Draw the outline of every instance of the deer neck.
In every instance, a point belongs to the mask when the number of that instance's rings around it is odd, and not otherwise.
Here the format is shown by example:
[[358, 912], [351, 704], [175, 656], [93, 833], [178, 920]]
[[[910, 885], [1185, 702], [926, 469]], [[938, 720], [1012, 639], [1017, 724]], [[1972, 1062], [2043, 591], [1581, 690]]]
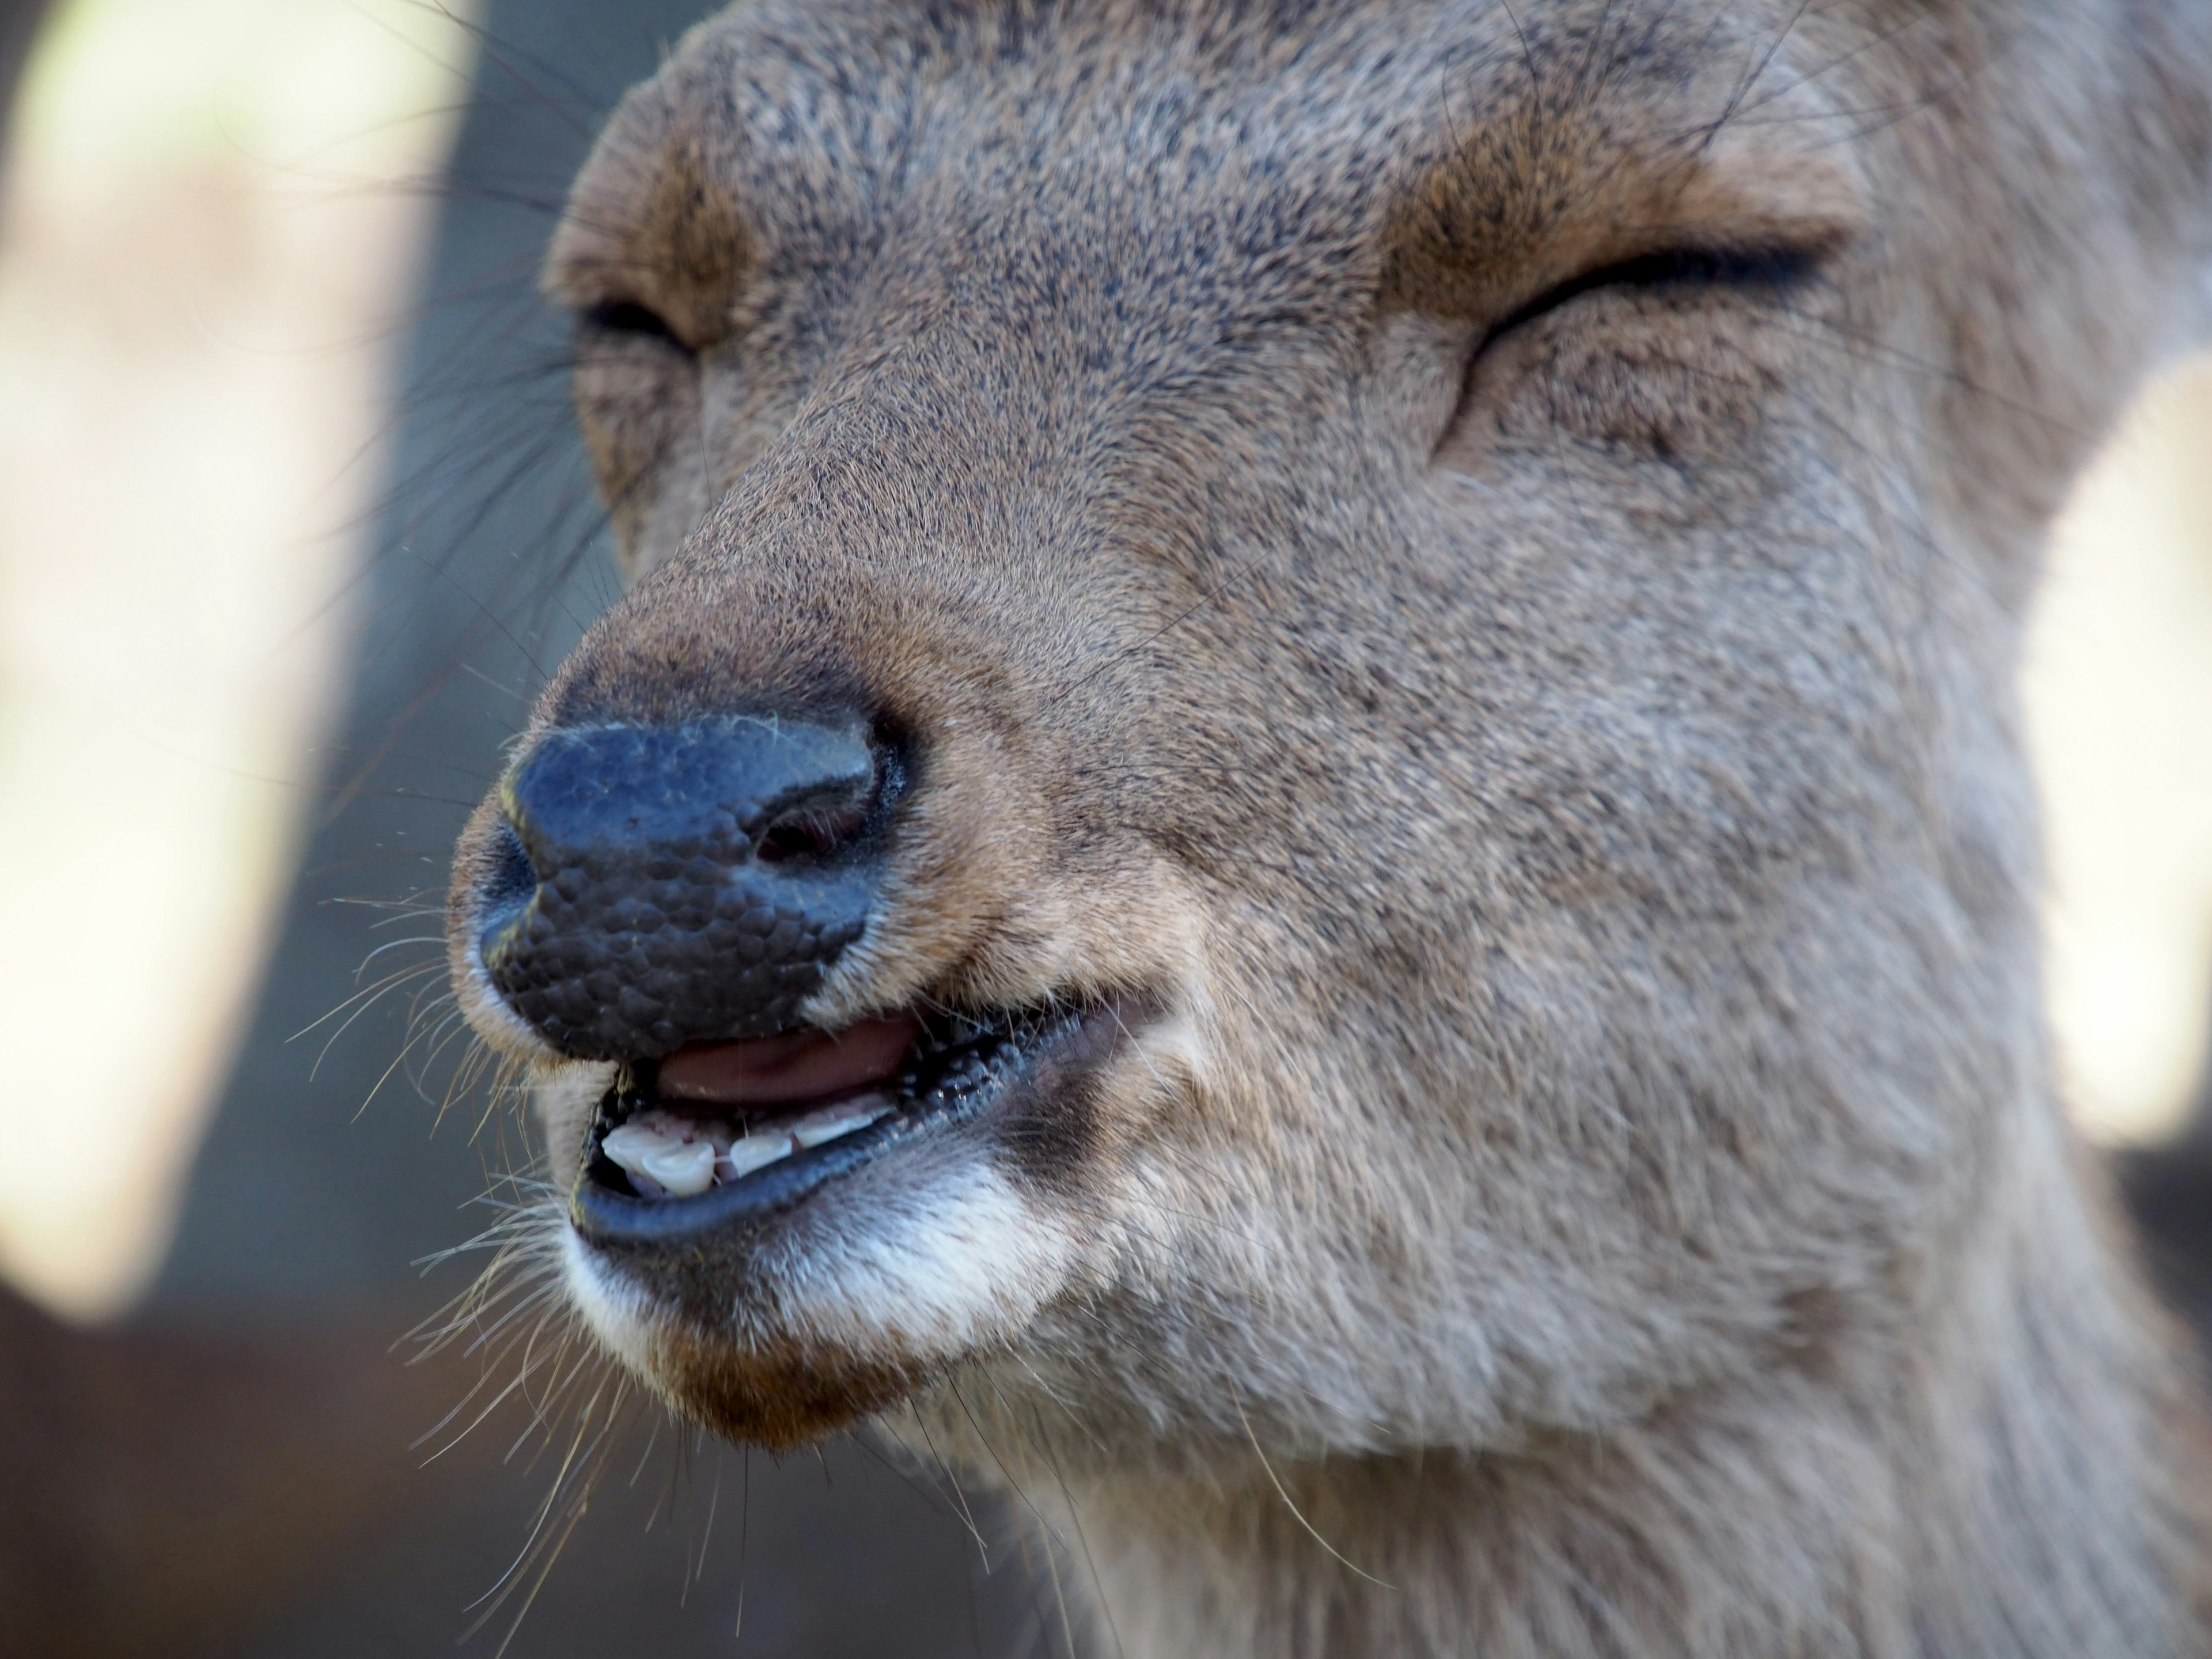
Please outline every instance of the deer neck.
[[1073, 1575], [1099, 1592], [1098, 1650], [1133, 1659], [1411, 1659], [1448, 1655], [1496, 1659], [1732, 1659], [1732, 1656], [2143, 1655], [2202, 1652], [2206, 1595], [2201, 1508], [2212, 1479], [2155, 1449], [2191, 1443], [2161, 1419], [2191, 1409], [2160, 1327], [2140, 1307], [2081, 1188], [2056, 1176], [2060, 1147], [1981, 1225], [1965, 1272], [1935, 1291], [1892, 1286], [1880, 1300], [1909, 1310], [1868, 1319], [1836, 1308], [1785, 1362], [1683, 1398], [1602, 1432], [1540, 1435], [1509, 1453], [1437, 1450], [1296, 1462], [1249, 1452], [1200, 1476], [1132, 1474], [1072, 1492], [1061, 1537], [1080, 1542]]

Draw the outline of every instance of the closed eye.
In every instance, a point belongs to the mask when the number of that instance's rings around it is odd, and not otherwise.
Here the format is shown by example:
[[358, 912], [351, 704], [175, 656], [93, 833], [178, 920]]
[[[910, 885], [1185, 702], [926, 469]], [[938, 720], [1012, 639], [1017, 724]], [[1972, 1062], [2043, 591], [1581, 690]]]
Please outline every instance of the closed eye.
[[579, 315], [579, 327], [585, 333], [605, 337], [623, 337], [658, 340], [680, 350], [689, 350], [664, 318], [647, 307], [632, 301], [604, 301], [587, 307]]
[[1642, 256], [1595, 269], [1544, 292], [1490, 329], [1476, 349], [1476, 356], [1494, 341], [1595, 291], [1614, 289], [1661, 293], [1717, 289], [1779, 294], [1804, 284], [1821, 264], [1820, 253], [1797, 246], [1733, 250], [1676, 250]]
[[1466, 360], [1456, 405], [1436, 441], [1435, 455], [1447, 466], [1465, 469], [1494, 441], [1572, 438], [1611, 452], [1671, 461], [1700, 445], [1757, 429], [1756, 407], [1779, 381], [1758, 366], [1750, 319], [1816, 288], [1830, 250], [1801, 241], [1668, 250], [1601, 265], [1540, 293], [1479, 336]]

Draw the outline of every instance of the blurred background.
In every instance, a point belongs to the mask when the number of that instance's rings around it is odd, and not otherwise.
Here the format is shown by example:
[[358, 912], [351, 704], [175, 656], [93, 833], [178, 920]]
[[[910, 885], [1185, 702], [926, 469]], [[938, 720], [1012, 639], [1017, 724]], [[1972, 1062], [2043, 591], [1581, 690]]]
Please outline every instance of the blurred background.
[[[592, 1370], [542, 1347], [532, 1382], [446, 1452], [524, 1364], [453, 1350], [413, 1367], [407, 1334], [467, 1288], [485, 1253], [425, 1265], [500, 1219], [484, 1194], [518, 1153], [478, 1093], [441, 1112], [463, 1046], [442, 1015], [437, 904], [452, 842], [544, 676], [614, 592], [566, 401], [566, 329], [537, 303], [536, 270], [552, 216], [605, 112], [708, 7], [684, 0], [0, 0], [0, 57], [29, 47], [6, 144], [0, 224], [0, 858], [10, 947], [0, 954], [0, 1043], [36, 1060], [0, 1105], [0, 1268], [24, 1300], [1, 1308], [0, 1654], [227, 1654], [280, 1659], [505, 1651], [517, 1656], [1037, 1654], [1065, 1650], [1048, 1563], [994, 1510], [851, 1443], [781, 1462], [689, 1443], [637, 1407], [612, 1425]], [[579, 1468], [605, 1466], [586, 1510]]]
[[[428, 1262], [492, 1227], [515, 1127], [453, 1085], [465, 1041], [445, 1012], [436, 909], [451, 842], [543, 678], [614, 590], [567, 406], [564, 330], [536, 301], [535, 267], [564, 188], [605, 110], [708, 7], [696, 0], [0, 0], [0, 68], [23, 59], [0, 185], [0, 850], [11, 937], [0, 958], [0, 1044], [36, 1062], [0, 1105], [0, 1270], [22, 1299], [0, 1322], [0, 1407], [28, 1389], [58, 1427], [120, 1402], [154, 1429], [90, 1466], [0, 1468], [10, 1492], [64, 1486], [115, 1553], [143, 1564], [143, 1596], [87, 1601], [89, 1565], [54, 1539], [17, 1538], [40, 1572], [0, 1571], [0, 1647], [10, 1653], [230, 1652], [279, 1658], [467, 1650], [537, 1655], [1060, 1652], [1052, 1561], [1005, 1515], [856, 1443], [781, 1462], [682, 1443], [641, 1409], [589, 1447], [622, 1455], [586, 1510], [568, 1508], [569, 1431], [534, 1421], [536, 1387], [425, 1467], [489, 1396], [410, 1453], [474, 1382], [481, 1359], [452, 1352], [410, 1368], [405, 1334], [465, 1289], [483, 1253]], [[2072, 1098], [2087, 1135], [2113, 1149], [2177, 1289], [2201, 1295], [2212, 1167], [2203, 1148], [2212, 943], [2212, 366], [2190, 363], [2153, 388], [2068, 515], [2029, 653], [2028, 710], [2051, 812], [2051, 1002]]]

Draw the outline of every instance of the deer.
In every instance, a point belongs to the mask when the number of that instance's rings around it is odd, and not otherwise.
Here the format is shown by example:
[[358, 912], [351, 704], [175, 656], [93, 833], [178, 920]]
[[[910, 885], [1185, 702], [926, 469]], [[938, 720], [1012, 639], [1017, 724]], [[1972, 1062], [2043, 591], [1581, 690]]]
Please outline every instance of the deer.
[[1098, 1650], [1139, 1656], [2162, 1656], [2205, 1652], [2211, 1472], [2192, 1357], [2149, 1296], [2099, 1165], [2070, 1130], [2041, 1006], [2037, 814], [2013, 683], [2047, 527], [2133, 391], [2197, 325], [2212, 232], [2212, 9], [2165, 0], [746, 0], [702, 21], [611, 116], [553, 234], [544, 285], [575, 319], [574, 400], [626, 587], [555, 673], [457, 848], [447, 916], [452, 980], [474, 1032], [529, 1085], [547, 1195], [533, 1220], [577, 1317], [621, 1371], [705, 1431], [776, 1450], [868, 1426], [1012, 1492], [1070, 1547]]

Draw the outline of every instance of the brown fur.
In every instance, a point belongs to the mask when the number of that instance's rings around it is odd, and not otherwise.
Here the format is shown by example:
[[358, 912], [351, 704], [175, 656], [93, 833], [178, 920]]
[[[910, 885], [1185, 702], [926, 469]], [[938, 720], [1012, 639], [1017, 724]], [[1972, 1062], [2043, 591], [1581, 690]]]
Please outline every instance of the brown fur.
[[[2212, 21], [2189, 0], [754, 0], [702, 27], [617, 115], [577, 188], [551, 265], [564, 301], [647, 307], [678, 337], [586, 332], [578, 398], [635, 586], [562, 670], [537, 721], [866, 709], [907, 734], [919, 759], [884, 903], [811, 1010], [825, 1025], [911, 1004], [1109, 1003], [1146, 1011], [1089, 1080], [839, 1182], [720, 1275], [709, 1320], [572, 1242], [572, 1284], [597, 1328], [682, 1411], [772, 1438], [881, 1408], [896, 1377], [933, 1444], [1013, 1480], [1084, 1541], [1108, 1634], [1129, 1655], [2166, 1655], [2203, 1650], [2204, 1492], [2192, 1394], [2081, 1168], [2057, 1103], [2039, 1003], [2036, 839], [2011, 681], [2039, 544], [2075, 472], [2194, 301], [2212, 225]], [[556, 1181], [606, 1072], [549, 1054], [486, 993], [471, 943], [483, 817], [455, 878], [456, 972], [480, 1030], [538, 1068]], [[1656, 254], [1720, 258], [1678, 280], [1560, 286]]]

